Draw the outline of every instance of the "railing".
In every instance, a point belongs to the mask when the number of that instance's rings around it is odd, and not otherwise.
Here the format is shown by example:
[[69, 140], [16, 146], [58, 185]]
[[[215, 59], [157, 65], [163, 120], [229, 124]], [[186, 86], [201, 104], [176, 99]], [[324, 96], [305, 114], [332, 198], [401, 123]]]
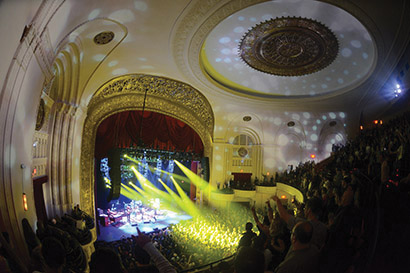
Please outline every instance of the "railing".
[[206, 270], [213, 270], [218, 265], [222, 262], [232, 262], [234, 258], [235, 255], [232, 255], [227, 257], [216, 261], [208, 264], [199, 266], [181, 271], [178, 272], [181, 273], [195, 273], [202, 272]]

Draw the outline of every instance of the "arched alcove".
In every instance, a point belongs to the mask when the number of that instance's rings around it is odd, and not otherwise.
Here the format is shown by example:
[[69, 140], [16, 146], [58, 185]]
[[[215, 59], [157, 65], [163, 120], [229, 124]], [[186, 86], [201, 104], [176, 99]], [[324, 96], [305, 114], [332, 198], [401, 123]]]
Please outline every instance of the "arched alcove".
[[343, 145], [346, 143], [347, 135], [343, 122], [337, 119], [333, 119], [335, 120], [330, 120], [324, 124], [320, 132], [318, 141], [319, 153], [323, 158], [330, 156], [332, 149], [333, 144], [338, 145]]
[[281, 147], [275, 152], [276, 161], [279, 171], [283, 171], [284, 170], [292, 164], [294, 169], [297, 165], [305, 159], [306, 153], [305, 149], [306, 141], [306, 136], [305, 129], [302, 123], [296, 119], [292, 119], [292, 120], [282, 123], [279, 129], [276, 133], [274, 139], [275, 147]]

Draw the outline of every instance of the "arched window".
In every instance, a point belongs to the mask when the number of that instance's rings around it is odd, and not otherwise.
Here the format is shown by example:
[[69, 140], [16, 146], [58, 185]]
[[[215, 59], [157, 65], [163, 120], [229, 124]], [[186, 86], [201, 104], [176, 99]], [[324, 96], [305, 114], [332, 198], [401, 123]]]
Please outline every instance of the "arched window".
[[250, 159], [252, 154], [252, 147], [254, 143], [251, 137], [247, 135], [242, 134], [235, 137], [233, 142], [232, 144], [234, 145], [233, 150], [233, 157], [236, 158], [245, 158]]
[[253, 142], [251, 137], [247, 135], [242, 134], [235, 137], [233, 143], [234, 145], [251, 146], [253, 145]]

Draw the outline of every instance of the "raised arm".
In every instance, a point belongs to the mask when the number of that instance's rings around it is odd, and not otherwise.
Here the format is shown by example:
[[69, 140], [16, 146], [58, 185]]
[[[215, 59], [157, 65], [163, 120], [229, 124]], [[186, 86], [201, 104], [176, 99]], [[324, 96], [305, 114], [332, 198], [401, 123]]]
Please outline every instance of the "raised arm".
[[287, 223], [288, 223], [291, 216], [284, 207], [281, 201], [277, 196], [273, 196], [272, 199], [276, 202], [279, 214], [282, 219]]
[[266, 203], [268, 207], [268, 217], [271, 224], [273, 221], [273, 210], [270, 204], [270, 200], [268, 199], [266, 202]]
[[269, 235], [269, 227], [268, 227], [261, 223], [256, 213], [255, 208], [253, 205], [251, 209], [253, 216], [253, 217], [256, 223], [260, 230], [262, 230], [265, 234]]
[[152, 243], [150, 237], [143, 233], [137, 228], [138, 233], [138, 237], [133, 237], [136, 244], [143, 248], [150, 256], [154, 263], [160, 273], [176, 273], [175, 269], [170, 263], [159, 251]]

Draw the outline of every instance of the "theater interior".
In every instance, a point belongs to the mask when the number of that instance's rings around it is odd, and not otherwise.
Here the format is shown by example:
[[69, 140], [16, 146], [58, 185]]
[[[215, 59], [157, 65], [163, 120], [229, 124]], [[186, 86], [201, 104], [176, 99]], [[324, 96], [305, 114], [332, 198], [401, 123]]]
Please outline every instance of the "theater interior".
[[[374, 186], [368, 158], [351, 159], [348, 171], [363, 173], [362, 194], [367, 190], [373, 195], [361, 199], [369, 217], [361, 221], [367, 227], [366, 248], [355, 268], [342, 272], [406, 272], [408, 264], [396, 242], [404, 244], [409, 236], [381, 238], [383, 231], [404, 231], [410, 225], [406, 217], [396, 226], [397, 218], [388, 216], [388, 208], [403, 216], [407, 202], [384, 207], [386, 200], [406, 200], [409, 194], [398, 190], [397, 197], [383, 195], [383, 189], [398, 186], [408, 176], [408, 154], [397, 156], [400, 147], [407, 151], [409, 143], [408, 131], [410, 71], [410, 2], [405, 0], [386, 1], [347, 0], [173, 0], [86, 0], [2, 0], [0, 4], [1, 61], [0, 66], [0, 226], [2, 255], [14, 261], [14, 272], [29, 272], [32, 251], [27, 230], [38, 232], [39, 224], [73, 215], [69, 220], [79, 230], [89, 229], [81, 246], [87, 264], [99, 241], [114, 241], [136, 234], [136, 226], [148, 233], [168, 228], [176, 223], [204, 218], [205, 211], [229, 211], [255, 208], [263, 212], [266, 208], [266, 201], [275, 195], [297, 212], [296, 204], [305, 202], [316, 185], [301, 173], [306, 166], [315, 166], [314, 175], [332, 165], [331, 173], [343, 167], [334, 155], [369, 130], [385, 130], [386, 139], [373, 141], [375, 146], [387, 143], [384, 149], [391, 157], [390, 177]], [[199, 272], [212, 269], [211, 264], [228, 257], [226, 249], [220, 257], [177, 267], [178, 272]], [[231, 234], [241, 236], [250, 213]], [[227, 244], [237, 246], [239, 239], [232, 237]], [[392, 249], [385, 257], [381, 253], [381, 247]], [[317, 194], [326, 183], [324, 173]], [[289, 182], [291, 173], [297, 175], [296, 181]], [[386, 127], [390, 120], [396, 123], [395, 127]]]

